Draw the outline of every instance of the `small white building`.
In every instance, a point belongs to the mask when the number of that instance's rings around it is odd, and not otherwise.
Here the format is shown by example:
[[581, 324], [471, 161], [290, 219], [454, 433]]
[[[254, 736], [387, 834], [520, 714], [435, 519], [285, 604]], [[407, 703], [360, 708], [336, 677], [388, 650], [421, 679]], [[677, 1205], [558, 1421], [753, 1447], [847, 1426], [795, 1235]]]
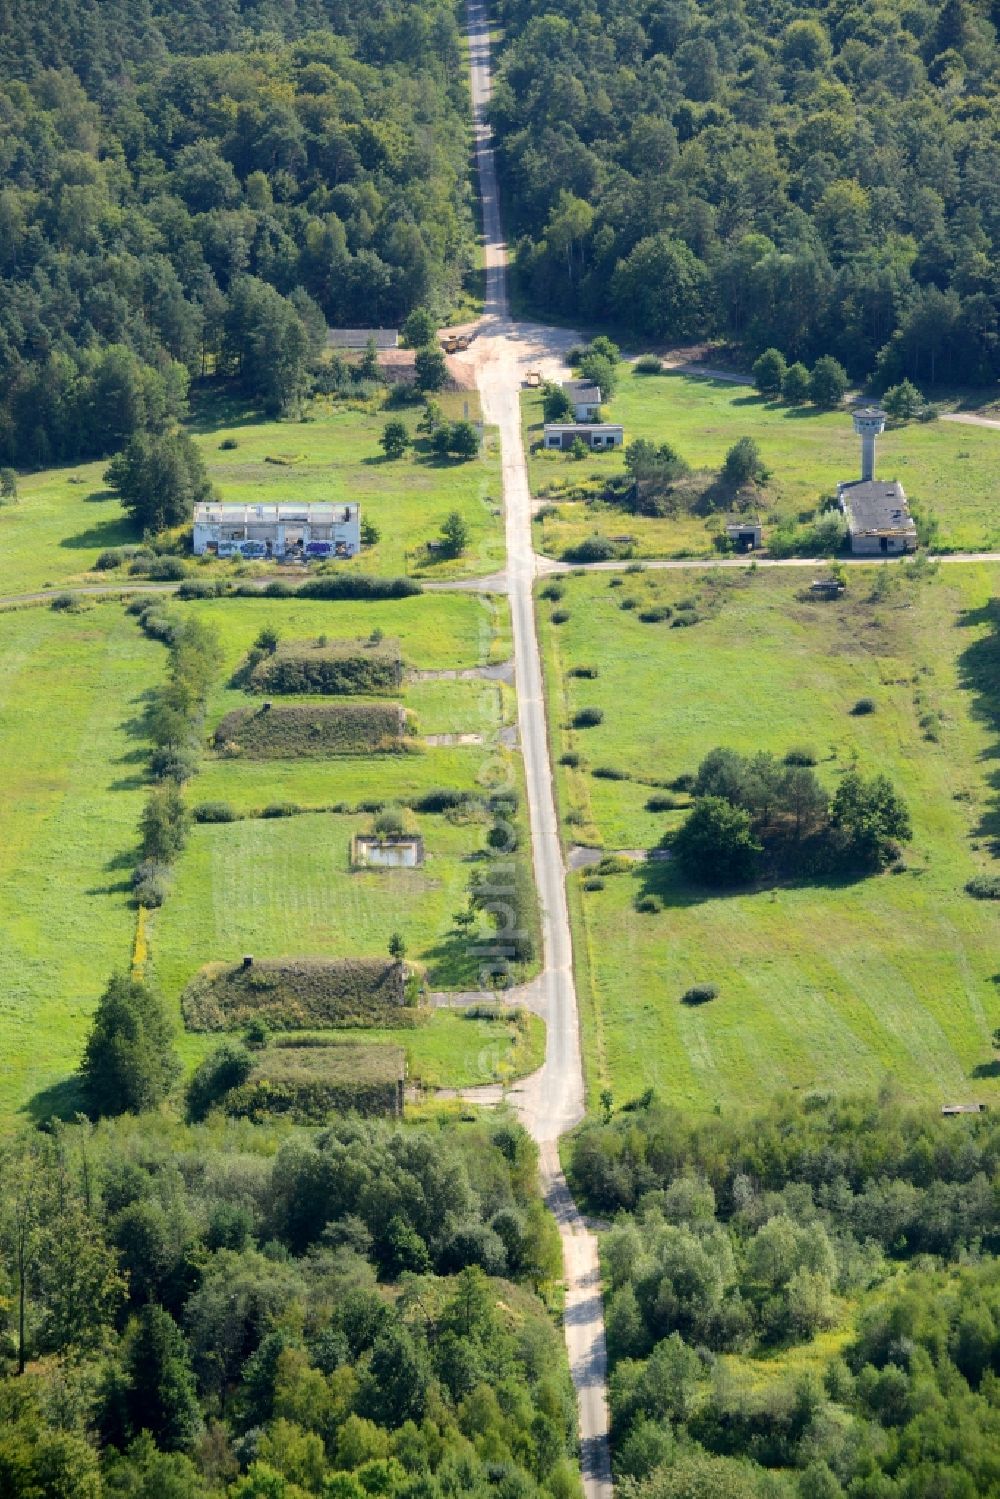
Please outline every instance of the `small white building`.
[[624, 430], [622, 425], [604, 423], [546, 423], [544, 427], [543, 445], [546, 450], [570, 450], [578, 438], [592, 450], [602, 450], [622, 447], [624, 438]]
[[574, 418], [577, 423], [590, 423], [598, 421], [602, 399], [600, 387], [592, 381], [582, 380], [575, 380], [562, 383], [562, 389], [573, 405]]
[[221, 556], [241, 556], [258, 559], [292, 557], [313, 559], [354, 557], [361, 551], [359, 504], [230, 504], [207, 502], [194, 505], [193, 550], [196, 555], [213, 552]]

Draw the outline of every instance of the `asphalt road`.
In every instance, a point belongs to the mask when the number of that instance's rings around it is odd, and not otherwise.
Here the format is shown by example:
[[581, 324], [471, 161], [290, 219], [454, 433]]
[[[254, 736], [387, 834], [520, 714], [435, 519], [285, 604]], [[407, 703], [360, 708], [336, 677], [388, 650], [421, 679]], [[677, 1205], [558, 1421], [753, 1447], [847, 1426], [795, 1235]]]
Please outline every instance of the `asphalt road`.
[[548, 1021], [545, 1064], [514, 1096], [521, 1117], [540, 1146], [543, 1191], [559, 1225], [566, 1283], [565, 1332], [571, 1371], [577, 1393], [584, 1486], [588, 1499], [609, 1499], [612, 1492], [609, 1457], [605, 1343], [597, 1244], [580, 1217], [560, 1167], [556, 1139], [583, 1116], [584, 1090], [564, 867], [555, 810], [540, 657], [536, 635], [532, 587], [536, 569], [531, 534], [531, 500], [521, 434], [519, 392], [525, 369], [544, 350], [552, 354], [551, 339], [536, 340], [531, 328], [510, 321], [506, 285], [506, 258], [490, 130], [483, 117], [491, 87], [488, 20], [484, 0], [468, 0], [467, 10], [476, 147], [485, 236], [486, 310], [472, 356], [486, 419], [500, 430], [507, 553], [507, 584], [513, 622], [515, 676], [521, 743], [525, 766], [534, 868], [541, 907], [543, 939], [542, 1007]]

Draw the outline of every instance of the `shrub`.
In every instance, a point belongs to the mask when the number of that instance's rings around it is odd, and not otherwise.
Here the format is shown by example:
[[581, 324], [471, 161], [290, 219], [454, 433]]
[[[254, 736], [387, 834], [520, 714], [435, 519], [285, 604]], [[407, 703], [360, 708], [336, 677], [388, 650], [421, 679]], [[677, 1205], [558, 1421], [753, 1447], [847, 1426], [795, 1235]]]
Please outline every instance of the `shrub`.
[[609, 581], [609, 588], [614, 589], [621, 588], [624, 584], [624, 578], [613, 576]]
[[390, 838], [402, 836], [404, 832], [404, 819], [401, 811], [395, 807], [386, 807], [375, 816], [373, 824], [373, 831], [380, 837]]
[[204, 1119], [215, 1104], [219, 1103], [230, 1090], [244, 1083], [253, 1071], [254, 1060], [244, 1045], [234, 1041], [225, 1041], [204, 1059], [190, 1078], [186, 1091], [187, 1117], [194, 1123]]
[[437, 788], [423, 794], [412, 802], [413, 809], [419, 813], [438, 814], [465, 805], [471, 798], [471, 793], [450, 788]]
[[1000, 900], [1000, 875], [978, 875], [969, 880], [964, 887], [967, 893], [978, 899], [993, 900]]
[[605, 536], [595, 535], [565, 549], [563, 554], [566, 560], [582, 564], [613, 560], [617, 555], [617, 547]]
[[619, 606], [622, 611], [630, 611], [636, 609], [637, 605], [637, 601], [634, 597], [626, 596], [621, 599]]
[[236, 820], [236, 813], [230, 804], [225, 801], [209, 801], [197, 805], [193, 810], [194, 821], [200, 823], [228, 823]]
[[796, 766], [811, 767], [817, 765], [817, 758], [815, 752], [810, 748], [802, 746], [796, 746], [789, 749], [783, 758], [783, 763], [788, 766]]
[[635, 868], [635, 861], [627, 856], [613, 854], [603, 856], [597, 866], [597, 872], [602, 875], [611, 875], [629, 873]]
[[50, 608], [57, 612], [72, 612], [76, 610], [78, 606], [76, 596], [70, 592], [63, 592], [53, 596], [50, 602]]
[[407, 577], [373, 577], [363, 574], [336, 573], [308, 580], [295, 591], [298, 597], [325, 600], [371, 600], [404, 598], [420, 595], [423, 590], [419, 583]]
[[255, 693], [339, 695], [350, 694], [384, 694], [399, 688], [403, 679], [403, 666], [397, 645], [354, 641], [314, 642], [294, 641], [278, 646], [276, 641], [262, 658], [253, 652], [246, 663], [249, 668], [248, 689]]
[[682, 628], [694, 626], [701, 622], [705, 616], [695, 609], [678, 609], [671, 619], [671, 628]]
[[550, 582], [543, 587], [541, 591], [541, 597], [552, 602], [558, 602], [565, 596], [565, 585], [559, 582]]
[[176, 592], [175, 597], [180, 600], [187, 600], [204, 599], [216, 597], [219, 589], [214, 581], [203, 579], [188, 579], [181, 583]]
[[663, 373], [663, 364], [661, 359], [654, 355], [645, 355], [636, 360], [633, 366], [635, 373], [643, 375], [656, 375]]
[[864, 716], [872, 714], [876, 711], [876, 702], [871, 696], [865, 696], [858, 699], [853, 706], [850, 711], [853, 716]]
[[572, 768], [577, 768], [580, 764], [581, 756], [576, 752], [569, 751], [563, 753], [560, 759], [560, 764]]
[[133, 898], [136, 905], [157, 910], [165, 901], [168, 891], [168, 871], [166, 866], [154, 860], [143, 860], [133, 872], [132, 881]]
[[237, 439], [232, 436], [227, 436], [220, 441], [219, 446], [219, 450], [226, 451], [231, 451], [237, 449], [238, 445]]
[[179, 581], [185, 578], [187, 573], [187, 568], [182, 558], [170, 556], [156, 557], [150, 563], [148, 569], [148, 575], [151, 580], [158, 581]]
[[564, 609], [558, 609], [553, 611], [550, 617], [551, 622], [557, 625], [562, 624], [568, 621], [570, 617], [569, 611]]
[[584, 878], [582, 884], [583, 890], [594, 892], [605, 889], [605, 881], [600, 875], [591, 875]]
[[592, 768], [592, 775], [596, 778], [620, 781], [628, 780], [631, 778], [629, 772], [609, 766], [600, 766]]
[[121, 550], [115, 549], [105, 549], [100, 552], [94, 563], [95, 570], [102, 571], [114, 570], [120, 567], [125, 559]]
[[671, 790], [682, 792], [690, 792], [694, 787], [696, 780], [695, 774], [688, 772], [682, 772], [673, 779], [669, 784]]
[[647, 914], [654, 914], [663, 910], [663, 902], [656, 894], [648, 893], [639, 897], [635, 903], [635, 909], [639, 912]]
[[700, 1005], [715, 999], [718, 994], [718, 987], [712, 984], [698, 984], [687, 989], [681, 997], [681, 1003], [688, 1005]]
[[597, 678], [599, 674], [599, 670], [596, 666], [586, 665], [582, 665], [571, 668], [568, 674], [570, 677], [593, 680]]
[[577, 711], [573, 718], [573, 726], [577, 728], [584, 728], [598, 726], [603, 722], [604, 718], [603, 710], [592, 707], [586, 707]]
[[662, 812], [675, 809], [678, 804], [676, 798], [668, 793], [658, 793], [649, 797], [645, 804], [646, 811], [655, 812]]
[[299, 804], [289, 801], [268, 803], [261, 811], [261, 818], [269, 819], [287, 817], [298, 815], [304, 810]]
[[641, 622], [650, 623], [663, 622], [671, 618], [673, 611], [670, 605], [662, 605], [639, 611], [638, 617]]

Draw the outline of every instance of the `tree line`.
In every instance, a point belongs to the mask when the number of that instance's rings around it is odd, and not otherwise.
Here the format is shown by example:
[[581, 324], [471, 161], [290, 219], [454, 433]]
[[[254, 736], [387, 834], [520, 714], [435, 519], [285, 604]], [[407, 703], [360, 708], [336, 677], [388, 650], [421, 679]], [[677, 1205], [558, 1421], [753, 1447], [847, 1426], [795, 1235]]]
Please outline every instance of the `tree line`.
[[184, 416], [189, 381], [210, 372], [228, 379], [245, 399], [271, 415], [294, 408], [306, 389], [328, 325], [398, 326], [417, 305], [448, 311], [471, 264], [472, 226], [466, 152], [467, 128], [456, 19], [446, 0], [367, 7], [352, 1], [250, 6], [190, 0], [175, 6], [87, 3], [70, 14], [53, 0], [30, 6], [16, 0], [5, 8], [0, 71], [0, 462], [26, 466], [99, 457], [115, 452], [137, 431], [164, 432]]
[[1000, 376], [998, 255], [1000, 251], [1000, 190], [993, 167], [999, 146], [997, 7], [963, 0], [918, 0], [905, 8], [761, 3], [757, 0], [661, 0], [640, 4], [635, 0], [499, 0], [505, 30], [492, 109], [518, 284], [532, 306], [591, 321], [615, 318], [647, 340], [682, 342], [715, 335], [743, 345], [751, 359], [773, 345], [794, 365], [832, 355], [857, 379], [988, 382]]

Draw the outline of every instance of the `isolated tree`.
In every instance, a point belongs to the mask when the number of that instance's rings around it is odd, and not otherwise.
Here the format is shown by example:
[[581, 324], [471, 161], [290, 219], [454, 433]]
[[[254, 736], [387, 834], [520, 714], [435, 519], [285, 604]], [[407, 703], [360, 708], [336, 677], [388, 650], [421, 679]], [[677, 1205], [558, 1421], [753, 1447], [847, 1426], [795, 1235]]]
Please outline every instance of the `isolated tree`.
[[410, 444], [410, 438], [408, 429], [405, 423], [397, 418], [386, 423], [379, 442], [388, 458], [393, 460], [401, 458]]
[[446, 518], [441, 527], [441, 537], [448, 555], [454, 557], [460, 556], [465, 550], [468, 544], [470, 536], [469, 526], [458, 511], [452, 511]]
[[16, 499], [18, 494], [17, 472], [11, 467], [2, 467], [0, 471], [0, 497], [7, 499]]
[[882, 406], [889, 415], [898, 420], [909, 420], [916, 417], [926, 403], [924, 397], [914, 384], [906, 378], [900, 383], [886, 390], [882, 400]]
[[801, 362], [796, 362], [788, 367], [782, 380], [781, 391], [782, 398], [787, 404], [796, 406], [801, 405], [808, 400], [810, 392], [810, 376], [807, 367]]
[[179, 1071], [170, 1027], [162, 1001], [145, 985], [121, 973], [111, 978], [97, 1006], [81, 1064], [81, 1082], [90, 1113], [96, 1117], [145, 1112], [164, 1100]]
[[105, 482], [119, 495], [122, 505], [141, 529], [154, 532], [191, 522], [194, 504], [212, 499], [213, 491], [202, 456], [189, 435], [179, 431], [165, 434], [137, 433], [111, 462], [104, 473]]
[[768, 348], [756, 359], [752, 367], [752, 371], [755, 387], [763, 395], [772, 398], [781, 393], [787, 367], [784, 355], [777, 348]]
[[718, 886], [744, 884], [753, 877], [761, 846], [753, 834], [750, 813], [719, 796], [705, 796], [698, 801], [674, 837], [672, 847], [674, 856], [687, 876], [702, 883]]
[[625, 464], [628, 471], [636, 480], [666, 484], [686, 473], [689, 467], [669, 441], [657, 444], [647, 439], [638, 438], [630, 442], [625, 453]]
[[815, 405], [830, 409], [840, 405], [848, 386], [847, 373], [836, 359], [831, 356], [822, 356], [815, 364], [810, 376], [810, 397]]
[[397, 964], [401, 964], [405, 957], [407, 949], [406, 943], [401, 934], [397, 931], [392, 933], [389, 940], [388, 947], [389, 954]]
[[758, 445], [752, 438], [744, 436], [731, 446], [727, 452], [722, 472], [723, 479], [732, 486], [738, 487], [756, 480], [762, 476], [764, 468]]
[[478, 455], [480, 448], [480, 437], [478, 429], [470, 420], [459, 420], [451, 426], [449, 450], [457, 457], [467, 460], [474, 458]]
[[543, 415], [546, 423], [563, 423], [572, 421], [574, 414], [573, 404], [567, 392], [563, 390], [561, 386], [553, 382], [547, 382], [543, 390]]
[[377, 525], [368, 517], [364, 517], [361, 522], [360, 529], [360, 537], [363, 547], [371, 547], [377, 544], [381, 538], [381, 533]]
[[423, 392], [434, 392], [442, 389], [447, 379], [447, 368], [444, 355], [436, 346], [430, 345], [417, 351], [414, 363], [415, 379], [418, 389]]
[[409, 313], [402, 326], [402, 334], [404, 342], [409, 348], [420, 349], [432, 343], [438, 330], [438, 322], [426, 307], [415, 307]]

